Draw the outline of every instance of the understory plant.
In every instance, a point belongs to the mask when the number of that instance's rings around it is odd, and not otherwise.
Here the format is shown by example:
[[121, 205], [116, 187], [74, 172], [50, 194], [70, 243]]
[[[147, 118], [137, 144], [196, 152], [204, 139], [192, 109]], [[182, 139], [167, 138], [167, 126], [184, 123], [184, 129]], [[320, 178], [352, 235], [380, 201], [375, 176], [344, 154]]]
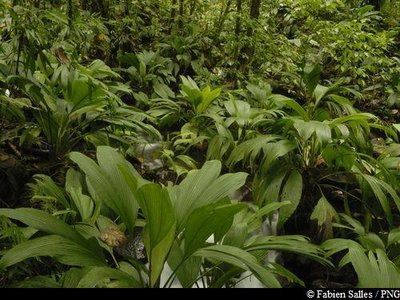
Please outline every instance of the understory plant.
[[280, 277], [301, 285], [302, 281], [287, 269], [273, 261], [265, 260], [268, 252], [274, 250], [289, 251], [329, 265], [320, 248], [301, 236], [268, 236], [260, 230], [263, 216], [288, 203], [266, 205], [261, 209], [245, 203], [240, 203], [231, 198], [230, 194], [242, 186], [247, 176], [244, 172], [220, 175], [221, 163], [217, 161], [208, 161], [201, 169], [190, 172], [180, 184], [163, 186], [144, 180], [126, 160], [112, 148], [100, 145], [97, 149], [97, 162], [80, 153], [72, 152], [69, 158], [78, 165], [79, 169], [70, 169], [67, 174], [65, 188], [58, 187], [48, 176], [38, 176], [32, 187], [36, 201], [53, 202], [53, 209], [47, 212], [32, 208], [0, 209], [0, 215], [19, 222], [31, 229], [29, 238], [4, 253], [0, 260], [0, 270], [5, 271], [14, 265], [30, 258], [51, 257], [63, 265], [69, 266], [68, 270], [52, 277], [42, 274], [17, 285], [22, 286], [105, 287], [168, 287], [177, 281], [184, 287], [201, 286], [213, 287], [234, 286], [244, 271], [248, 271], [267, 287], [281, 287]]
[[[364, 225], [370, 228], [372, 221], [371, 216], [383, 214], [387, 217], [377, 222], [393, 227], [393, 215], [397, 215], [400, 203], [397, 172], [393, 167], [399, 156], [395, 151], [398, 138], [395, 128], [381, 124], [375, 115], [368, 113], [363, 113], [354, 108], [348, 96], [359, 96], [358, 92], [342, 86], [340, 81], [330, 86], [319, 85], [320, 67], [308, 65], [304, 70], [301, 82], [304, 98], [300, 101], [278, 94], [272, 94], [271, 89], [249, 84], [247, 88], [254, 100], [246, 102], [233, 98], [225, 103], [227, 116], [220, 116], [216, 121], [219, 134], [211, 140], [208, 155], [212, 157], [225, 157], [228, 166], [235, 167], [241, 162], [248, 164], [255, 173], [253, 184], [253, 194], [257, 204], [261, 207], [265, 204], [289, 200], [291, 204], [280, 209], [280, 219], [278, 227], [283, 228], [283, 224], [293, 215], [299, 224], [305, 225], [310, 218], [316, 220], [321, 230], [321, 238], [332, 237], [331, 223], [336, 219], [336, 210], [343, 211], [350, 215], [357, 213], [364, 213]], [[373, 131], [379, 131], [386, 135], [389, 145], [383, 147], [383, 154], [369, 138]], [[388, 161], [394, 161], [390, 168]], [[238, 130], [236, 134], [232, 129]]]

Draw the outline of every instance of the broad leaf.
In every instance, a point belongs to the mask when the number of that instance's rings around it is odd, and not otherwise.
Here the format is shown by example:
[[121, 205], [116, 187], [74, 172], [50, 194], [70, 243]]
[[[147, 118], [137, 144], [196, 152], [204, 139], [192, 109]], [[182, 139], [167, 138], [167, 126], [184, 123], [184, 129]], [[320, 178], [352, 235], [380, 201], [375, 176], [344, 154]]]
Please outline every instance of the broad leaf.
[[65, 188], [71, 197], [83, 221], [89, 220], [93, 213], [94, 209], [94, 204], [92, 199], [86, 195], [85, 196], [82, 192], [81, 177], [81, 173], [78, 172], [72, 169], [68, 169], [66, 176], [66, 183]]
[[144, 236], [145, 244], [150, 263], [150, 285], [153, 287], [156, 283], [159, 277], [175, 237], [175, 233], [176, 225], [174, 213], [170, 199], [167, 190], [162, 188], [156, 184], [146, 184], [137, 191], [137, 199], [145, 217], [146, 222]]
[[195, 251], [204, 246], [206, 240], [213, 234], [217, 243], [226, 233], [232, 225], [234, 215], [247, 207], [245, 203], [239, 203], [237, 204], [229, 204], [220, 206], [214, 205], [210, 205], [202, 207], [194, 211], [189, 217], [184, 233], [185, 257], [187, 257], [194, 253]]
[[304, 67], [303, 74], [303, 82], [306, 89], [310, 94], [314, 92], [314, 91], [317, 86], [320, 79], [320, 75], [322, 70], [320, 65], [316, 64], [317, 65], [308, 65]]
[[141, 287], [140, 283], [133, 277], [126, 273], [120, 270], [107, 267], [93, 267], [87, 273], [79, 282], [77, 286], [79, 288], [107, 287], [106, 283], [107, 285], [112, 279], [115, 286], [115, 281], [119, 282], [118, 283], [118, 287], [131, 287], [129, 288]]
[[221, 163], [218, 161], [207, 161], [200, 170], [191, 171], [183, 181], [178, 185], [170, 188], [170, 194], [176, 217], [178, 232], [179, 232], [183, 229], [188, 217], [195, 209], [218, 201], [222, 199], [237, 190], [245, 184], [247, 174], [243, 173], [228, 174], [218, 177], [221, 170]]
[[3, 270], [8, 267], [18, 263], [28, 258], [43, 256], [47, 256], [54, 257], [63, 264], [77, 266], [105, 266], [106, 264], [102, 257], [82, 246], [63, 237], [55, 235], [49, 235], [24, 242], [7, 251], [0, 261], [0, 270]]
[[279, 222], [277, 226], [282, 227], [286, 220], [294, 213], [298, 206], [302, 196], [303, 186], [303, 180], [301, 175], [298, 171], [294, 170], [290, 174], [288, 179], [283, 189], [281, 196], [281, 202], [287, 201], [291, 204], [285, 205], [280, 208], [279, 213]]
[[27, 225], [43, 232], [51, 234], [55, 234], [70, 240], [82, 246], [92, 250], [97, 251], [98, 249], [95, 244], [92, 243], [87, 240], [74, 229], [62, 221], [55, 217], [43, 211], [31, 208], [20, 208], [16, 209], [0, 209], [0, 214], [9, 218], [17, 220]]
[[205, 248], [201, 249], [195, 252], [194, 255], [203, 257], [209, 260], [216, 260], [221, 262], [225, 262], [232, 265], [240, 268], [244, 270], [250, 271], [267, 287], [276, 288], [280, 287], [280, 283], [271, 272], [257, 261], [256, 257], [245, 251], [239, 248], [223, 245], [215, 245]]
[[98, 166], [94, 161], [80, 153], [73, 151], [70, 155], [71, 160], [78, 164], [79, 166], [86, 175], [87, 181], [91, 188], [90, 190], [93, 198], [102, 201], [115, 212], [120, 216], [123, 222], [127, 227], [128, 231], [132, 232], [134, 228], [136, 220], [138, 205], [131, 187], [132, 183], [126, 181], [127, 176], [120, 171], [123, 167], [127, 173], [131, 175], [129, 179], [136, 178], [138, 182], [141, 179], [139, 175], [129, 162], [128, 162], [118, 153], [110, 147], [106, 146], [99, 146], [97, 149]]
[[323, 226], [324, 234], [325, 237], [333, 237], [332, 223], [339, 218], [338, 217], [336, 210], [334, 208], [328, 201], [324, 196], [322, 196], [315, 207], [310, 217], [311, 220], [317, 220], [319, 228]]

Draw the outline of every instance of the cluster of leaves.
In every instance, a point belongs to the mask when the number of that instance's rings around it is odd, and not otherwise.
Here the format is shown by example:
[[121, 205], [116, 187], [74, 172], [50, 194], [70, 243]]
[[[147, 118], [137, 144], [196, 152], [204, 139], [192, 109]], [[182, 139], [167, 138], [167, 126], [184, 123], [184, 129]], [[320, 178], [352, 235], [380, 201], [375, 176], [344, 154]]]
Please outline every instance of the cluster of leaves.
[[[379, 12], [359, 1], [229, 1], [81, 1], [31, 1], [27, 3], [0, 2], [0, 179], [17, 185], [15, 168], [29, 156], [33, 156], [35, 167], [29, 185], [31, 208], [0, 208], [0, 277], [7, 285], [25, 287], [231, 287], [238, 286], [249, 276], [265, 287], [311, 285], [298, 275], [290, 260], [284, 265], [273, 258], [279, 250], [285, 259], [293, 256], [304, 264], [318, 264], [323, 276], [335, 267], [351, 265], [359, 280], [349, 283], [363, 287], [398, 287], [399, 281], [400, 162], [399, 124], [386, 124], [375, 115], [356, 108], [375, 96], [398, 114], [400, 62], [395, 50], [400, 30], [387, 0]], [[0, 195], [1, 205], [12, 207], [9, 195]], [[36, 166], [42, 162], [52, 165], [50, 169]]]
[[[112, 148], [100, 145], [97, 149], [97, 163], [79, 152], [71, 152], [70, 157], [80, 168], [81, 172], [69, 168], [66, 177], [65, 190], [59, 187], [47, 176], [37, 176], [33, 189], [35, 198], [45, 202], [56, 201], [59, 207], [54, 209], [51, 214], [33, 208], [0, 209], [0, 214], [28, 225], [30, 240], [22, 242], [4, 254], [0, 260], [0, 269], [3, 271], [24, 260], [34, 257], [49, 256], [72, 268], [61, 274], [54, 274], [53, 278], [37, 276], [16, 286], [105, 287], [139, 287], [170, 286], [176, 278], [184, 288], [200, 284], [211, 287], [220, 287], [226, 284], [235, 285], [244, 269], [250, 271], [266, 287], [280, 287], [275, 275], [281, 275], [296, 283], [303, 284], [296, 276], [281, 266], [272, 262], [265, 267], [262, 263], [264, 256], [271, 250], [278, 249], [297, 253], [326, 264], [329, 262], [323, 258], [321, 249], [300, 236], [264, 237], [256, 232], [262, 216], [285, 204], [267, 206], [259, 210], [247, 204], [229, 200], [228, 195], [244, 184], [247, 174], [241, 173], [220, 175], [221, 165], [219, 161], [209, 161], [199, 170], [190, 173], [179, 185], [164, 187], [144, 180], [128, 162]], [[137, 229], [141, 232], [148, 263], [142, 263], [135, 242]], [[172, 272], [168, 278], [160, 277], [163, 268], [170, 268]], [[118, 216], [116, 223], [111, 220]]]

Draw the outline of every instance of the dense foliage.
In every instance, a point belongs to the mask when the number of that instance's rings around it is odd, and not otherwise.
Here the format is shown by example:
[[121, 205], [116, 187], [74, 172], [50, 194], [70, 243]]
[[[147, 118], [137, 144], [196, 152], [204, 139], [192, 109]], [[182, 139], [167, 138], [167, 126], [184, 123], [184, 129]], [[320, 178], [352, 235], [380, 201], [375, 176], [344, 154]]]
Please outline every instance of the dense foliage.
[[120, 0], [0, 0], [0, 287], [7, 287], [333, 287], [400, 287], [400, 1], [324, 0]]

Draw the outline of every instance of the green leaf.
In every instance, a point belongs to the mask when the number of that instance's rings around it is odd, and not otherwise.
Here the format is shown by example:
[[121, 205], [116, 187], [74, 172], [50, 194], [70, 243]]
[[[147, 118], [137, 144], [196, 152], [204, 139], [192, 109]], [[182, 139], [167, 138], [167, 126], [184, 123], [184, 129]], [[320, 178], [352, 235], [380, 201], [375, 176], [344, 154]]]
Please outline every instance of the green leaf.
[[245, 270], [250, 271], [267, 287], [274, 288], [280, 287], [280, 283], [275, 277], [268, 269], [264, 267], [257, 261], [256, 257], [245, 251], [239, 248], [223, 245], [215, 245], [201, 249], [200, 249], [193, 254], [197, 256], [205, 257], [203, 258], [210, 260], [215, 260], [227, 263]]
[[221, 170], [221, 163], [218, 161], [207, 161], [200, 170], [196, 170], [190, 171], [186, 178], [178, 185], [170, 188], [170, 194], [176, 217], [178, 232], [179, 232], [183, 229], [188, 217], [195, 209], [219, 201], [244, 185], [246, 180], [247, 174], [243, 173], [228, 174], [218, 177]]
[[44, 232], [51, 234], [55, 234], [70, 240], [89, 249], [94, 250], [97, 246], [87, 240], [75, 230], [62, 221], [55, 217], [43, 211], [31, 208], [19, 208], [17, 209], [0, 209], [0, 215], [5, 216], [9, 218], [17, 220], [27, 225]]
[[303, 236], [297, 235], [285, 235], [283, 236], [257, 236], [253, 238], [248, 240], [245, 245], [245, 250], [250, 252], [254, 251], [267, 250], [272, 250], [289, 252], [301, 255], [307, 257], [320, 263], [327, 266], [333, 266], [325, 257], [325, 253], [322, 248], [309, 242], [309, 239]]
[[97, 79], [104, 79], [108, 77], [119, 78], [120, 78], [119, 74], [115, 72], [101, 60], [97, 59], [91, 63], [87, 69], [89, 71], [90, 75]]
[[106, 285], [109, 281], [113, 280], [114, 285], [116, 280], [118, 282], [118, 287], [125, 287], [136, 288], [141, 287], [140, 283], [133, 277], [126, 273], [120, 270], [107, 267], [93, 267], [87, 273], [78, 283], [77, 288], [83, 288], [104, 287], [108, 285]]
[[326, 147], [325, 147], [322, 153], [322, 157], [329, 167], [338, 169], [343, 168], [348, 171], [350, 171], [354, 164], [356, 160], [356, 155], [355, 151], [351, 150], [350, 148], [343, 145], [338, 145], [330, 144]]
[[322, 196], [315, 207], [310, 217], [311, 220], [317, 220], [318, 222], [318, 226], [320, 227], [324, 226], [324, 235], [325, 237], [329, 237], [333, 236], [332, 225], [333, 221], [338, 219], [338, 216], [336, 211], [334, 208], [328, 201], [324, 196]]
[[99, 203], [103, 202], [113, 210], [118, 211], [118, 206], [114, 202], [114, 197], [119, 194], [115, 189], [110, 183], [107, 177], [103, 172], [99, 166], [93, 160], [82, 154], [78, 152], [71, 152], [69, 155], [70, 159], [75, 162], [86, 175], [86, 180], [89, 186], [91, 186], [93, 191], [92, 190], [91, 194], [94, 200]]
[[279, 136], [267, 135], [261, 135], [246, 141], [240, 144], [232, 150], [227, 162], [228, 165], [233, 165], [240, 161], [245, 159], [249, 161], [251, 166], [254, 166], [257, 158], [261, 157], [267, 154], [267, 144], [275, 141], [279, 139]]
[[393, 126], [400, 134], [400, 124], [393, 124]]
[[376, 249], [376, 255], [371, 251], [369, 251], [368, 256], [364, 253], [364, 250], [359, 247], [349, 247], [349, 260], [353, 266], [358, 276], [358, 283], [357, 287], [362, 288], [395, 288], [399, 286], [400, 282], [400, 272], [393, 262], [390, 261], [385, 252], [380, 249]]
[[86, 195], [82, 194], [81, 175], [79, 172], [74, 170], [75, 169], [70, 168], [67, 172], [66, 176], [66, 180], [65, 189], [69, 194], [79, 212], [81, 216], [82, 222], [90, 219], [94, 211], [94, 204], [92, 199]]
[[11, 286], [13, 287], [11, 288], [61, 288], [61, 284], [54, 280], [53, 278], [45, 276], [36, 276], [31, 278], [20, 281]]
[[196, 90], [200, 90], [198, 86], [194, 80], [190, 77], [188, 77], [180, 76], [181, 80], [183, 85], [189, 87], [191, 89]]
[[351, 121], [360, 121], [374, 119], [378, 118], [374, 115], [369, 113], [358, 113], [352, 115], [340, 117], [335, 119], [331, 122], [331, 124], [336, 125], [345, 123]]
[[266, 100], [268, 95], [270, 91], [260, 87], [260, 86], [254, 84], [248, 83], [246, 87], [249, 92], [250, 90], [250, 92], [255, 99], [260, 102]]
[[315, 109], [323, 98], [327, 96], [330, 90], [330, 88], [317, 84], [314, 89], [313, 92], [315, 99], [315, 104], [314, 109]]
[[360, 236], [365, 235], [365, 229], [363, 225], [357, 220], [345, 214], [340, 214], [340, 217], [346, 222], [350, 225], [352, 226], [352, 230]]
[[264, 204], [271, 204], [279, 201], [279, 197], [283, 181], [287, 175], [287, 171], [284, 167], [276, 170], [273, 174], [268, 172], [267, 175], [261, 174], [257, 176], [255, 182], [253, 183], [257, 188], [257, 205], [260, 207], [264, 206]]
[[320, 247], [326, 251], [326, 257], [329, 257], [337, 253], [350, 248], [354, 247], [358, 247], [362, 249], [361, 245], [355, 241], [354, 240], [346, 239], [341, 239], [338, 238], [334, 239], [330, 239], [324, 242]]
[[104, 259], [100, 256], [84, 247], [61, 236], [53, 235], [49, 235], [24, 242], [7, 251], [0, 261], [0, 270], [3, 270], [8, 267], [18, 263], [28, 258], [43, 256], [48, 256], [56, 258], [60, 262], [67, 265], [80, 266], [102, 266], [106, 265]]
[[264, 172], [268, 171], [271, 166], [280, 157], [284, 156], [297, 147], [296, 146], [293, 142], [292, 142], [288, 140], [282, 140], [275, 143], [269, 143], [266, 147], [266, 155], [262, 164], [262, 169], [263, 167]]
[[309, 64], [304, 67], [303, 74], [303, 82], [306, 89], [309, 93], [313, 93], [318, 84], [318, 83], [320, 79], [321, 70], [321, 66], [317, 64], [315, 65], [311, 65]]
[[315, 121], [304, 122], [303, 120], [296, 120], [293, 124], [293, 126], [297, 131], [300, 137], [303, 141], [307, 141], [310, 137], [312, 137], [315, 131], [316, 131], [316, 127], [315, 126], [317, 122]]
[[314, 209], [310, 217], [311, 220], [316, 220], [318, 221], [318, 225], [321, 226], [325, 224], [326, 222], [330, 222], [336, 218], [338, 217], [336, 211], [333, 207], [324, 196], [322, 197], [321, 197]]
[[379, 283], [376, 278], [376, 267], [375, 262], [371, 259], [372, 264], [371, 265], [369, 258], [365, 255], [364, 251], [358, 248], [349, 248], [349, 258], [358, 276], [358, 287], [362, 288], [371, 287], [378, 287]]
[[398, 244], [400, 241], [400, 228], [397, 228], [390, 231], [388, 237], [387, 245], [390, 246], [394, 244]]
[[385, 246], [383, 242], [379, 236], [377, 234], [373, 233], [366, 233], [368, 234], [359, 237], [359, 240], [360, 242], [366, 249], [374, 251], [377, 249], [381, 249], [385, 251]]
[[248, 206], [242, 202], [237, 204], [229, 204], [220, 206], [213, 204], [202, 207], [196, 210], [189, 216], [184, 233], [185, 257], [192, 255], [195, 251], [204, 246], [206, 240], [213, 234], [216, 243], [224, 236], [231, 226], [233, 221], [234, 215]]
[[[69, 153], [71, 160], [78, 164], [81, 169], [86, 175], [86, 179], [88, 183], [93, 189], [90, 189], [92, 197], [104, 203], [120, 216], [123, 222], [126, 226], [129, 232], [133, 231], [136, 221], [138, 206], [134, 193], [132, 190], [133, 180], [136, 179], [136, 187], [141, 178], [140, 176], [130, 163], [123, 158], [123, 156], [110, 147], [106, 146], [99, 146], [97, 149], [98, 166], [94, 161], [80, 153], [76, 152]], [[125, 173], [121, 172], [121, 168], [125, 169]], [[128, 178], [131, 181], [127, 182]]]
[[166, 99], [170, 98], [174, 98], [175, 96], [174, 92], [166, 85], [161, 83], [156, 83], [158, 84], [154, 84], [153, 88], [155, 93], [160, 97]]
[[303, 188], [303, 182], [301, 174], [297, 170], [293, 170], [290, 174], [288, 179], [283, 189], [281, 196], [281, 202], [287, 201], [291, 204], [285, 205], [279, 209], [279, 220], [278, 227], [282, 227], [286, 220], [294, 213], [298, 206], [301, 199]]
[[[200, 269], [202, 263], [202, 259], [200, 257], [192, 256], [185, 259], [184, 256], [184, 252], [183, 247], [179, 245], [177, 241], [175, 241], [171, 249], [170, 253], [168, 257], [168, 264], [175, 274], [182, 286], [182, 287], [187, 288], [192, 287], [199, 275]], [[162, 282], [163, 286], [167, 282]]]
[[390, 185], [383, 181], [373, 176], [365, 174], [359, 173], [358, 176], [365, 180], [365, 181], [369, 186], [373, 192], [373, 193], [380, 203], [390, 225], [393, 223], [393, 217], [392, 212], [389, 201], [385, 193], [388, 193], [392, 198], [396, 205], [398, 210], [400, 211], [400, 198], [397, 193]]
[[287, 269], [280, 265], [276, 263], [270, 263], [270, 270], [271, 272], [281, 276], [283, 276], [291, 282], [296, 283], [303, 287], [305, 287], [305, 285], [303, 281], [293, 273]]
[[131, 232], [135, 226], [138, 207], [137, 202], [133, 193], [127, 182], [125, 181], [125, 177], [120, 170], [121, 165], [140, 181], [141, 177], [138, 173], [128, 161], [120, 154], [110, 147], [100, 146], [97, 149], [97, 158], [99, 166], [107, 175], [109, 182], [108, 184], [114, 186], [118, 194], [113, 195], [114, 201], [118, 209], [117, 213], [121, 216], [121, 218], [127, 227], [129, 232]]
[[201, 113], [205, 111], [214, 100], [219, 96], [221, 92], [221, 88], [219, 88], [212, 90], [211, 89], [208, 85], [207, 87], [202, 90], [202, 99], [201, 103], [197, 106], [197, 113]]
[[277, 104], [283, 104], [283, 106], [286, 106], [293, 110], [300, 116], [301, 116], [304, 121], [309, 121], [309, 117], [307, 112], [305, 111], [303, 107], [294, 100], [285, 96], [277, 94], [276, 94], [269, 96], [269, 100], [271, 100]]
[[156, 184], [145, 184], [137, 191], [137, 199], [145, 217], [146, 221], [144, 237], [146, 248], [150, 263], [150, 284], [152, 288], [155, 285], [160, 275], [169, 252], [175, 237], [176, 222], [173, 209], [167, 190], [162, 188]]
[[282, 202], [274, 202], [264, 205], [253, 213], [250, 216], [247, 220], [247, 224], [251, 227], [253, 222], [262, 221], [264, 216], [268, 215], [272, 212], [276, 211], [282, 207], [287, 206], [285, 205], [290, 205], [290, 201], [284, 201]]
[[43, 175], [34, 175], [35, 183], [29, 185], [33, 193], [33, 198], [38, 199], [42, 198], [40, 196], [50, 197], [57, 201], [59, 201], [61, 205], [65, 208], [69, 208], [70, 206], [65, 193], [62, 188], [56, 185], [56, 184], [49, 176]]
[[72, 267], [61, 276], [60, 282], [63, 288], [76, 288], [79, 283], [79, 281], [91, 270], [90, 266], [89, 268], [76, 268]]

